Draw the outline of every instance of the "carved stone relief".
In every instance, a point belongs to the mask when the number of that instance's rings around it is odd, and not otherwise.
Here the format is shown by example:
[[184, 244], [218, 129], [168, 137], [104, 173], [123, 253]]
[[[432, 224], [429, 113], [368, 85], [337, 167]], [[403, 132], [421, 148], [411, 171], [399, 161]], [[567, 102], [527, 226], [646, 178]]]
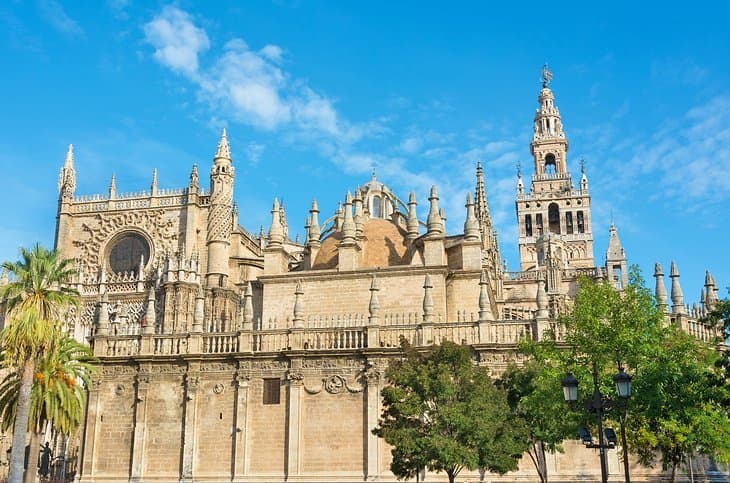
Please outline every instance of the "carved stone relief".
[[152, 239], [154, 257], [158, 259], [166, 253], [171, 253], [176, 246], [178, 234], [176, 224], [172, 218], [165, 217], [165, 209], [154, 209], [156, 210], [128, 211], [120, 213], [100, 214], [95, 215], [93, 219], [83, 223], [79, 239], [73, 241], [74, 246], [78, 248], [80, 252], [79, 258], [85, 267], [95, 270], [100, 269], [104, 246], [112, 237], [126, 229], [134, 228], [143, 232]]

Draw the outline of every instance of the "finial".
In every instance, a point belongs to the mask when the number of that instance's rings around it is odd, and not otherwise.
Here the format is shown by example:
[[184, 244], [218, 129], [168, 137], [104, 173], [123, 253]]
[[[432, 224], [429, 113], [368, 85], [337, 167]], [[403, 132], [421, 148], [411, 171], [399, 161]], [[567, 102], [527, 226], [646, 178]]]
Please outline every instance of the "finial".
[[73, 144], [69, 144], [64, 164], [65, 167], [73, 167], [74, 159], [73, 148]]
[[670, 277], [672, 280], [671, 294], [672, 306], [672, 314], [687, 314], [684, 305], [683, 292], [681, 288], [679, 279], [680, 277], [679, 271], [674, 261], [672, 261], [670, 269]]
[[157, 168], [153, 168], [153, 173], [152, 177], [151, 190], [153, 196], [157, 194], [158, 182], [158, 175]]
[[112, 199], [116, 197], [116, 179], [115, 174], [112, 174], [112, 175], [109, 187], [109, 198]]
[[272, 216], [272, 223], [269, 232], [269, 244], [272, 246], [280, 246], [284, 241], [284, 234], [283, 227], [281, 223], [281, 214], [279, 202], [277, 198], [275, 198], [273, 204], [271, 212]]
[[415, 193], [412, 191], [409, 195], [408, 207], [407, 224], [407, 238], [411, 241], [419, 237], [419, 224], [417, 216], [417, 212], [416, 207], [417, 205]]
[[307, 244], [319, 244], [320, 239], [321, 235], [321, 231], [319, 225], [318, 216], [319, 212], [318, 205], [316, 199], [313, 199], [310, 211], [309, 226]]
[[517, 172], [517, 176], [521, 178], [522, 177], [521, 168], [521, 162], [519, 159], [516, 164]]
[[476, 217], [474, 207], [470, 193], [467, 193], [465, 206], [467, 210], [464, 226], [464, 239], [467, 241], [479, 240], [480, 237], [479, 224]]
[[552, 80], [553, 76], [552, 72], [549, 70], [548, 65], [546, 62], [543, 66], [542, 71], [542, 82], [543, 88], [547, 88], [549, 84]]
[[215, 158], [223, 158], [230, 159], [230, 150], [228, 141], [227, 137], [226, 128], [223, 127], [221, 136], [216, 153]]
[[439, 199], [435, 185], [431, 187], [429, 199], [430, 207], [427, 222], [427, 230], [429, 234], [443, 235], [444, 231], [443, 217], [441, 215], [438, 204]]
[[585, 174], [585, 160], [582, 156], [579, 162], [581, 169], [581, 173], [584, 174]]
[[344, 218], [342, 224], [343, 240], [354, 241], [356, 236], [356, 232], [357, 228], [353, 216], [352, 209], [353, 199], [349, 191], [348, 191], [346, 195], [344, 207]]

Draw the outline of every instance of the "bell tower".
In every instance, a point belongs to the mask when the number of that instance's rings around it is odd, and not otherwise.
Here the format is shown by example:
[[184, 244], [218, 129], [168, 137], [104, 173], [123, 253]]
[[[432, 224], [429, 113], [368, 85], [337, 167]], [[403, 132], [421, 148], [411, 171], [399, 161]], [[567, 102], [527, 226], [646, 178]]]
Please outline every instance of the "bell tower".
[[559, 237], [564, 244], [563, 268], [586, 268], [594, 266], [590, 208], [590, 198], [584, 166], [581, 161], [582, 178], [579, 188], [575, 188], [571, 175], [567, 168], [567, 155], [569, 144], [564, 131], [559, 110], [555, 104], [555, 97], [549, 86], [552, 79], [552, 73], [545, 64], [542, 71], [542, 88], [538, 97], [538, 107], [535, 114], [533, 129], [533, 137], [530, 147], [534, 165], [530, 191], [526, 192], [523, 187], [521, 173], [518, 173], [518, 184], [516, 206], [519, 230], [519, 245], [521, 270], [533, 270], [542, 267], [545, 254], [539, 253], [542, 243], [538, 243], [544, 236]]

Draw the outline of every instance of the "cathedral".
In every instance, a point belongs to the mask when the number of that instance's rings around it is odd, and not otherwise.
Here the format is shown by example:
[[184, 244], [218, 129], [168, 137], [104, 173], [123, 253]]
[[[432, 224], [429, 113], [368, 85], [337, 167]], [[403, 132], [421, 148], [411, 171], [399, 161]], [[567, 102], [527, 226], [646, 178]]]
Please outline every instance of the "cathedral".
[[[249, 232], [234, 200], [235, 168], [224, 129], [215, 152], [208, 180], [201, 180], [198, 166], [193, 164], [187, 187], [159, 190], [155, 171], [150, 189], [132, 193], [117, 193], [114, 177], [106, 194], [77, 195], [73, 150], [70, 146], [60, 173], [55, 246], [66, 257], [76, 260], [82, 304], [68, 313], [69, 329], [80, 340], [89, 341], [102, 363], [89, 394], [85, 423], [78, 440], [78, 482], [335, 482], [396, 481], [390, 470], [390, 448], [370, 431], [378, 424], [385, 368], [397, 354], [401, 337], [416, 346], [429, 346], [447, 340], [472, 346], [480, 363], [497, 375], [517, 356], [514, 351], [521, 337], [540, 339], [546, 331], [559, 332], [556, 317], [569, 308], [579, 275], [610, 281], [619, 289], [627, 283], [627, 255], [612, 224], [605, 260], [595, 262], [589, 181], [583, 168], [576, 183], [568, 168], [568, 141], [546, 70], [538, 99], [530, 151], [534, 160], [529, 180], [518, 172], [515, 197], [520, 270], [512, 273], [503, 266], [497, 234], [491, 219], [483, 168], [477, 163], [473, 192], [464, 199], [465, 222], [461, 233], [446, 233], [437, 186], [432, 187], [427, 201], [396, 193], [374, 175], [335, 206], [310, 205], [304, 240], [291, 240], [284, 207], [273, 199], [269, 232]], [[717, 300], [717, 286], [708, 272], [701, 305], [685, 306], [677, 268], [672, 262], [669, 298], [660, 264], [655, 271], [657, 298], [670, 320], [701, 339], [710, 340], [717, 332], [697, 321]], [[566, 454], [549, 455], [548, 470], [555, 481], [596, 480], [599, 473], [597, 455], [576, 443], [566, 442]], [[461, 475], [463, 481], [537, 481], [528, 457], [522, 459], [519, 472], [504, 475]], [[636, 481], [651, 481], [658, 471], [635, 466]], [[622, 473], [616, 450], [609, 451], [609, 470], [614, 476]], [[418, 202], [428, 205], [427, 219], [417, 217]], [[445, 478], [429, 472], [426, 482]]]

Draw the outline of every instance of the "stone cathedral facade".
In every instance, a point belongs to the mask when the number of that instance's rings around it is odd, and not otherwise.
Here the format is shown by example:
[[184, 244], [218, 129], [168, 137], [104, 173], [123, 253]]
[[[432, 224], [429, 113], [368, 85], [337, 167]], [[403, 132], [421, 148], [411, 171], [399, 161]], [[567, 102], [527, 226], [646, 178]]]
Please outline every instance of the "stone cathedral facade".
[[[605, 261], [595, 262], [588, 177], [583, 169], [577, 186], [567, 168], [568, 140], [547, 78], [539, 94], [531, 150], [535, 166], [528, 186], [519, 172], [516, 186], [516, 208], [519, 231], [520, 272], [509, 272], [503, 267], [497, 235], [491, 220], [482, 165], [477, 164], [474, 193], [466, 198], [463, 233], [446, 234], [437, 188], [433, 187], [427, 200], [400, 197], [374, 176], [325, 212], [313, 201], [303, 242], [291, 240], [284, 208], [274, 199], [268, 233], [253, 234], [243, 228], [234, 199], [235, 167], [224, 130], [205, 182], [194, 164], [188, 186], [173, 190], [158, 189], [156, 171], [149, 191], [117, 193], [114, 177], [106, 194], [76, 196], [73, 151], [70, 147], [60, 174], [56, 245], [65, 257], [76, 259], [82, 306], [68, 314], [69, 328], [79, 340], [88, 340], [102, 363], [90, 392], [85, 424], [80, 438], [77, 477], [81, 482], [336, 482], [395, 481], [389, 470], [390, 448], [370, 432], [380, 415], [384, 371], [403, 338], [420, 347], [450, 340], [472, 346], [479, 361], [498, 375], [512, 358], [520, 337], [540, 338], [570, 304], [579, 275], [611, 280], [618, 288], [627, 283], [627, 256], [612, 225]], [[660, 265], [656, 270], [656, 293], [670, 320], [708, 341], [716, 333], [696, 321], [717, 300], [717, 286], [708, 273], [701, 306], [685, 307], [676, 266], [671, 264], [671, 297], [668, 301]], [[599, 466], [595, 453], [568, 442], [566, 454], [549, 456], [551, 479], [566, 481], [597, 478]], [[481, 475], [489, 481], [535, 481], [536, 475], [526, 457], [519, 472], [501, 477]], [[418, 202], [429, 204], [427, 219], [417, 218]], [[617, 455], [610, 451], [611, 473], [620, 474]], [[648, 472], [636, 466], [635, 479], [652, 479]], [[428, 474], [426, 482], [442, 479], [442, 475]]]

